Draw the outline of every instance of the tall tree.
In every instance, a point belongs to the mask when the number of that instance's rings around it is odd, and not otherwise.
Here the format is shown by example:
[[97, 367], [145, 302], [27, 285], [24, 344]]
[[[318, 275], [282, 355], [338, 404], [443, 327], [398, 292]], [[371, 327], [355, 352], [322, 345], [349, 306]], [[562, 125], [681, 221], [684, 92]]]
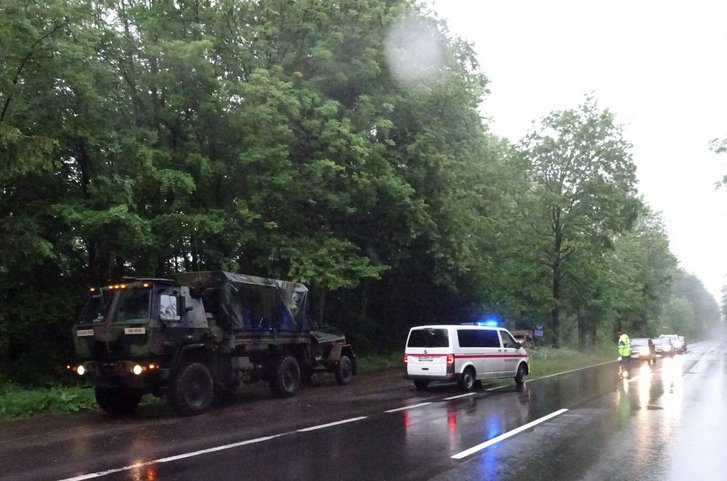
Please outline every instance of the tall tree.
[[607, 110], [600, 111], [593, 97], [588, 97], [578, 109], [553, 112], [542, 120], [539, 129], [526, 136], [518, 147], [531, 166], [533, 189], [541, 207], [537, 209], [532, 220], [534, 239], [541, 247], [541, 261], [549, 268], [553, 303], [549, 326], [557, 335], [560, 327], [562, 305], [568, 294], [564, 283], [572, 256], [585, 247], [603, 249], [611, 249], [613, 236], [628, 229], [637, 215], [639, 202], [635, 198], [635, 170], [630, 151], [630, 145], [623, 137], [621, 128], [614, 123], [613, 115]]

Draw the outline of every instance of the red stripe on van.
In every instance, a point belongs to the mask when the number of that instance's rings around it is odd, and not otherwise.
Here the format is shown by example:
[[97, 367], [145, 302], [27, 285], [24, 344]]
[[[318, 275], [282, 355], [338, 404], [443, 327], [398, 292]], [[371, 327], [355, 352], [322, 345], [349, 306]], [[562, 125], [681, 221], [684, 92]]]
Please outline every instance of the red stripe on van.
[[[524, 358], [528, 357], [527, 355], [517, 354], [493, 354], [469, 355], [457, 354], [459, 355], [454, 355], [455, 359], [485, 358]], [[452, 354], [425, 354], [411, 353], [406, 356], [421, 357], [445, 357]]]
[[494, 354], [472, 355], [463, 355], [461, 354], [456, 356], [457, 359], [480, 358], [526, 358], [528, 355], [516, 354]]

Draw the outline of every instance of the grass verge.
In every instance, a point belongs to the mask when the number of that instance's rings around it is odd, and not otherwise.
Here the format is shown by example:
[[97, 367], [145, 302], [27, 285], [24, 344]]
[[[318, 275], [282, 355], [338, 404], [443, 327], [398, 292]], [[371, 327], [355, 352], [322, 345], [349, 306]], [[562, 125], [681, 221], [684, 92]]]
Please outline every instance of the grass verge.
[[529, 378], [532, 379], [548, 375], [615, 360], [616, 356], [612, 350], [597, 350], [590, 354], [584, 353], [574, 349], [564, 348], [557, 349], [544, 347], [539, 347], [535, 349], [529, 349], [528, 352], [530, 359], [530, 371]]
[[83, 389], [79, 387], [63, 387], [57, 386], [32, 389], [24, 388], [11, 384], [0, 385], [0, 419], [27, 417], [44, 414], [78, 412], [98, 409], [95, 401], [93, 389]]

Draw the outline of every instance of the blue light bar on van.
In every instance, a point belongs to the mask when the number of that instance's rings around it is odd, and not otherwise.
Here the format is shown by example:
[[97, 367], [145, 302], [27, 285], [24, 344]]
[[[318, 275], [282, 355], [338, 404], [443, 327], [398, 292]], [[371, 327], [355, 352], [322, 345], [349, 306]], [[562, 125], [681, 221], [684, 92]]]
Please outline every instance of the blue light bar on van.
[[498, 321], [493, 319], [487, 319], [489, 320], [479, 321], [478, 320], [477, 325], [480, 326], [493, 327], [497, 327], [498, 325]]
[[499, 327], [501, 323], [499, 319], [495, 317], [484, 317], [483, 317], [474, 322], [462, 322], [461, 325], [472, 325], [488, 327]]

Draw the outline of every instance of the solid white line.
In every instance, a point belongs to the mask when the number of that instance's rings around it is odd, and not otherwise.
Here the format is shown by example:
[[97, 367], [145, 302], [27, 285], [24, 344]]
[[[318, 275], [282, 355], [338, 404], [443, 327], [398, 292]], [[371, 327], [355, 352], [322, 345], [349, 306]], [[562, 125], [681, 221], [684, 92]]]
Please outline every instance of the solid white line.
[[386, 413], [390, 413], [412, 409], [424, 406], [431, 404], [431, 402], [423, 402], [425, 403], [421, 403], [413, 405], [406, 406], [399, 408], [383, 411]]
[[204, 454], [225, 450], [256, 443], [267, 441], [290, 433], [281, 434], [263, 437], [215, 447], [183, 454], [162, 458], [150, 461], [98, 472], [85, 474], [70, 478], [66, 478], [59, 481], [79, 481], [101, 477], [106, 475], [140, 468], [148, 465], [169, 462], [197, 456]]
[[298, 429], [296, 432], [307, 432], [326, 428], [342, 424], [349, 423], [365, 419], [368, 417], [366, 416], [360, 416], [362, 417], [357, 417], [329, 423], [305, 428]]
[[548, 415], [526, 424], [506, 433], [504, 433], [489, 440], [452, 456], [453, 459], [461, 459], [484, 449], [490, 446], [541, 423], [568, 411], [568, 409], [562, 409]]
[[444, 398], [444, 400], [452, 400], [461, 398], [475, 395], [477, 393], [473, 392], [469, 392], [471, 393], [467, 393], [454, 396], [450, 397]]
[[154, 464], [165, 463], [184, 459], [202, 455], [266, 441], [298, 432], [306, 432], [366, 419], [366, 416], [362, 416], [307, 428], [303, 428], [295, 431], [268, 436], [210, 448], [178, 455], [166, 457], [145, 462], [107, 470], [90, 473], [60, 480], [58, 481], [80, 481], [102, 477], [111, 474], [138, 469], [142, 467]]

